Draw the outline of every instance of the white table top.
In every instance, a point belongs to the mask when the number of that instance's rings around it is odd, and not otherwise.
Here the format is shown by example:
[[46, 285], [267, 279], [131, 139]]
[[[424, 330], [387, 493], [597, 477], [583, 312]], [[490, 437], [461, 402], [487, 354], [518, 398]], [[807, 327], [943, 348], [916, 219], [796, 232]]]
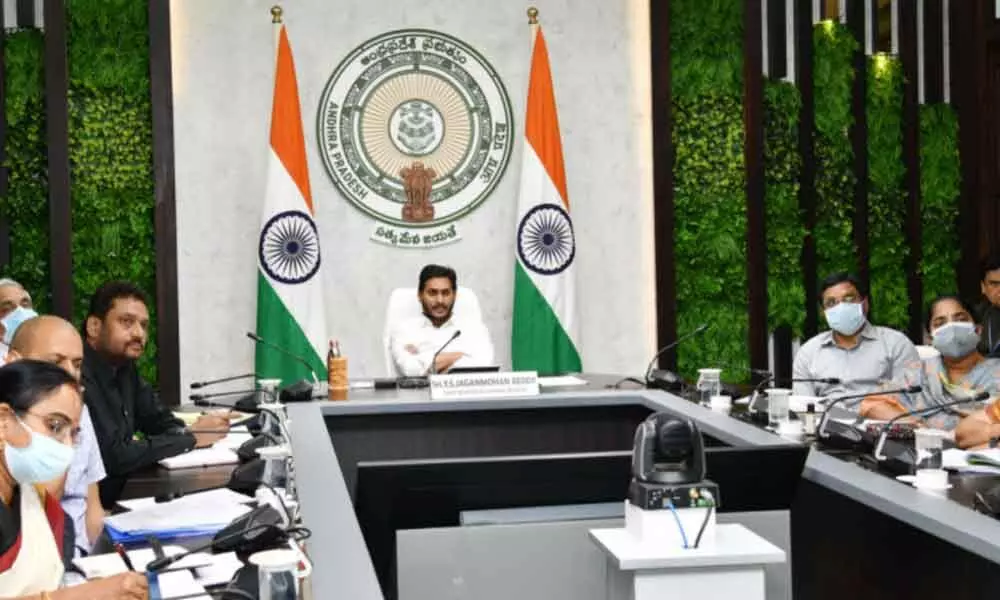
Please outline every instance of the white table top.
[[607, 529], [593, 529], [589, 531], [591, 538], [612, 558], [616, 560], [618, 568], [623, 571], [676, 568], [690, 568], [735, 565], [750, 565], [786, 562], [786, 555], [782, 550], [740, 524], [719, 524], [716, 528], [715, 544], [694, 549], [672, 548], [657, 544], [642, 543], [623, 528]]

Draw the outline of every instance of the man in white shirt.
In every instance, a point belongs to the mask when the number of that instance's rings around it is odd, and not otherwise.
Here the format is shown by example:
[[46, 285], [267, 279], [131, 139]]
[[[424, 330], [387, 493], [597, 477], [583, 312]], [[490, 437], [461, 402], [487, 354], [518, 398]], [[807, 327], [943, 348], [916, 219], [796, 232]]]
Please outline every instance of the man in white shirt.
[[[442, 373], [454, 367], [488, 366], [493, 364], [494, 352], [488, 331], [484, 324], [467, 316], [453, 317], [453, 307], [458, 293], [456, 272], [449, 267], [431, 264], [424, 267], [420, 272], [417, 298], [422, 308], [422, 316], [398, 323], [390, 334], [390, 349], [397, 373], [407, 376], [420, 376], [432, 373]], [[454, 339], [434, 359], [434, 354], [460, 331], [458, 337]]]
[[[66, 477], [50, 484], [51, 491], [61, 498], [62, 508], [74, 523], [76, 552], [78, 556], [89, 552], [103, 529], [104, 512], [100, 502], [97, 484], [106, 474], [88, 408], [84, 406], [80, 421], [80, 427], [72, 463]], [[29, 320], [19, 327], [12, 342], [8, 358], [11, 363], [23, 359], [38, 360], [58, 365], [80, 381], [83, 356], [83, 343], [79, 332], [68, 322], [57, 316], [44, 315]]]

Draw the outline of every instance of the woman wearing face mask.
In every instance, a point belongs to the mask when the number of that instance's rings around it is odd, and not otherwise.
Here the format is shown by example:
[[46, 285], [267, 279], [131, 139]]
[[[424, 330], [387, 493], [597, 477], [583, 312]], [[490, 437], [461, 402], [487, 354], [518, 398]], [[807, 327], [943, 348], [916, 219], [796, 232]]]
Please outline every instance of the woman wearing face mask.
[[[921, 393], [896, 396], [877, 396], [862, 402], [862, 416], [879, 419], [889, 419], [905, 412], [927, 409], [986, 391], [993, 395], [1000, 394], [1000, 359], [985, 358], [977, 349], [982, 328], [976, 321], [972, 308], [956, 295], [938, 296], [928, 308], [927, 325], [934, 348], [940, 352], [940, 357], [922, 360], [916, 373], [909, 373], [904, 384], [921, 384]], [[945, 408], [919, 419], [927, 426], [948, 430], [955, 429], [961, 420], [979, 408], [972, 403]]]
[[0, 368], [0, 600], [142, 600], [148, 598], [145, 577], [137, 573], [129, 573], [68, 588], [59, 589], [66, 565], [73, 556], [73, 540], [70, 527], [57, 499], [46, 493], [42, 484], [62, 477], [69, 467], [73, 454], [73, 439], [78, 431], [82, 402], [77, 382], [60, 367], [42, 362], [24, 360]]

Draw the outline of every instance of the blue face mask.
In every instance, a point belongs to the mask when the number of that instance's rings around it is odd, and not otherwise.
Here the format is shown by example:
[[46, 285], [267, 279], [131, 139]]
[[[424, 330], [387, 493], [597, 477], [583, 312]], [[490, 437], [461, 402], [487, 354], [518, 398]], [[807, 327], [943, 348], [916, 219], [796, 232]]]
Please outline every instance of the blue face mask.
[[866, 320], [861, 303], [845, 302], [841, 302], [831, 308], [825, 310], [825, 317], [831, 329], [842, 335], [849, 336], [856, 334], [864, 325]]
[[18, 327], [27, 320], [37, 317], [38, 313], [32, 309], [19, 306], [4, 317], [0, 321], [4, 328], [4, 332], [2, 341], [9, 346]]
[[23, 485], [52, 481], [65, 473], [70, 466], [73, 456], [74, 448], [35, 431], [18, 419], [22, 427], [29, 432], [31, 438], [29, 444], [22, 448], [18, 448], [8, 443], [4, 447], [4, 458], [9, 472], [15, 481]]

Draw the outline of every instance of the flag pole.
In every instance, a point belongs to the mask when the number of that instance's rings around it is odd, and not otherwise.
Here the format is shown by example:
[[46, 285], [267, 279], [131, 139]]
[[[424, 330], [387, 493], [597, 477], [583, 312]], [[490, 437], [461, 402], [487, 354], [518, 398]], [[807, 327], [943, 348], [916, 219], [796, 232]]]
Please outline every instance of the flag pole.
[[273, 34], [273, 39], [275, 59], [276, 60], [278, 47], [280, 39], [280, 33], [283, 26], [283, 8], [279, 5], [275, 5], [271, 7], [270, 12], [272, 16]]
[[533, 48], [535, 39], [539, 28], [538, 16], [539, 12], [536, 7], [532, 6], [527, 9], [528, 21], [531, 33], [532, 43], [532, 48]]

